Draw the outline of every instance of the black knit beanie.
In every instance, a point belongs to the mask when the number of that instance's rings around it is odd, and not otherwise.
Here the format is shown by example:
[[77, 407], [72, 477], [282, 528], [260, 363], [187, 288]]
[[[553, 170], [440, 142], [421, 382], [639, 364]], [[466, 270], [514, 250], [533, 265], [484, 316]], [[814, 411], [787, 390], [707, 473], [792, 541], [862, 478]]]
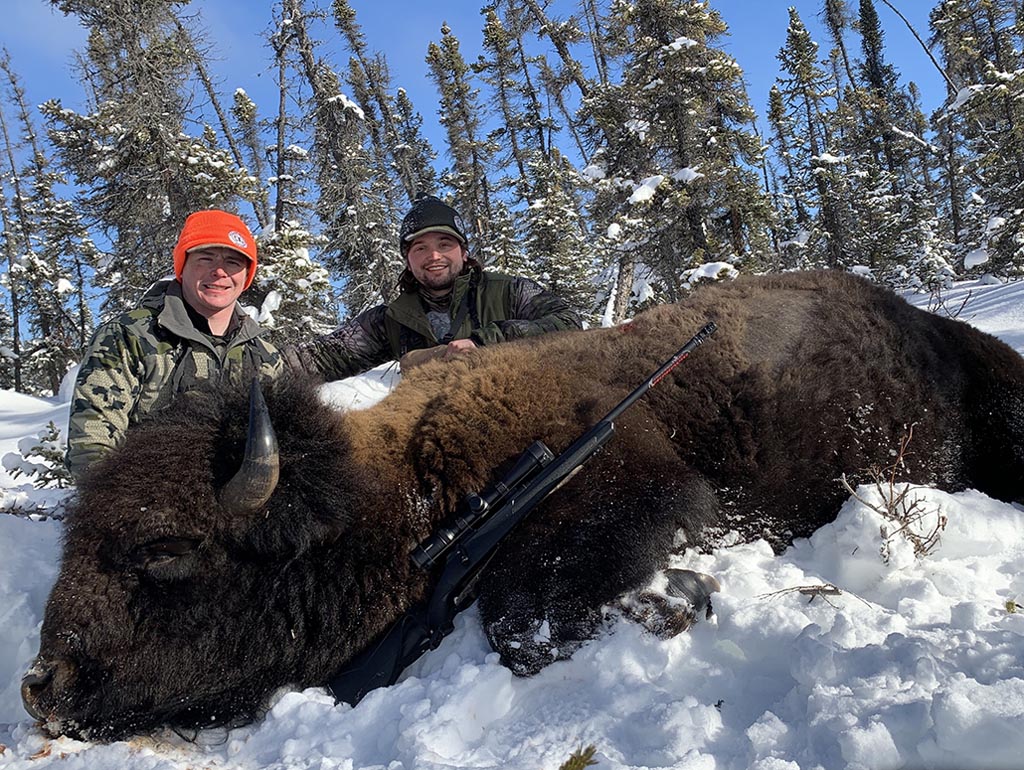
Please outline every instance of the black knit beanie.
[[454, 236], [465, 246], [467, 241], [461, 216], [452, 208], [436, 197], [421, 193], [414, 202], [412, 207], [403, 219], [399, 232], [400, 250], [404, 257], [411, 241], [423, 233], [432, 232], [442, 232]]

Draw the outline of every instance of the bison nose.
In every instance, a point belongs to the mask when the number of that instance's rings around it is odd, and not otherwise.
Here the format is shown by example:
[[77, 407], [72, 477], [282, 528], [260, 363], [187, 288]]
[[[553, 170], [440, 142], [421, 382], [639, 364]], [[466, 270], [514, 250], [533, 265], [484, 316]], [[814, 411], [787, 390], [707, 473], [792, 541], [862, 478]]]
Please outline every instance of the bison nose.
[[39, 699], [53, 679], [55, 668], [37, 659], [33, 665], [24, 676], [21, 683], [21, 693], [24, 706], [29, 715], [35, 719], [45, 721], [46, 715], [41, 712], [38, 706]]

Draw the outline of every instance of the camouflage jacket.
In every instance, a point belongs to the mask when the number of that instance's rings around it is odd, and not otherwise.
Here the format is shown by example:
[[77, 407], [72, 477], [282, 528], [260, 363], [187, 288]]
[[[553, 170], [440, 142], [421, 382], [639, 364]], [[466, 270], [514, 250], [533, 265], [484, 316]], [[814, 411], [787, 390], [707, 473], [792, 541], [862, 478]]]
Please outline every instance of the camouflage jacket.
[[[373, 307], [359, 314], [331, 333], [289, 352], [289, 358], [302, 368], [332, 380], [352, 376], [391, 360], [396, 360], [409, 351], [430, 347], [456, 339], [471, 339], [480, 346], [556, 331], [583, 328], [579, 316], [564, 300], [531, 280], [473, 267], [457, 278], [448, 302], [439, 307], [430, 305], [415, 288], [407, 288], [390, 304]], [[459, 313], [465, 297], [467, 313]]]
[[197, 328], [190, 316], [177, 281], [157, 282], [137, 308], [99, 327], [81, 362], [70, 407], [66, 464], [76, 479], [83, 469], [120, 444], [128, 427], [200, 382], [229, 377], [236, 380], [255, 371], [266, 377], [276, 376], [283, 367], [278, 349], [261, 337], [265, 331], [236, 305], [236, 315], [225, 338], [217, 338]]

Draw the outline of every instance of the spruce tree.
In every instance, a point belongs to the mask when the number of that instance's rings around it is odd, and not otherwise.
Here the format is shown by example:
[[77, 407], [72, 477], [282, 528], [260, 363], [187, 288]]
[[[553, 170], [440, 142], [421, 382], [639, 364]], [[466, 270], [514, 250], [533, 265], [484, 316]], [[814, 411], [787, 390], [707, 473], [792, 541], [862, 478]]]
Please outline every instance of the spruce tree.
[[579, 177], [554, 145], [556, 122], [546, 111], [539, 92], [535, 57], [527, 56], [525, 39], [532, 29], [532, 18], [519, 2], [497, 3], [485, 8], [484, 51], [473, 69], [494, 94], [490, 117], [497, 126], [487, 137], [494, 146], [507, 148], [505, 154], [495, 154], [492, 194], [507, 202], [518, 212], [513, 221], [500, 202], [492, 206], [496, 221], [492, 223], [491, 236], [483, 254], [485, 261], [498, 269], [538, 279], [586, 313], [593, 302], [593, 287], [585, 270], [581, 273], [576, 260], [584, 260], [584, 229], [575, 182]]
[[779, 169], [774, 176], [777, 187], [774, 206], [777, 214], [779, 266], [788, 269], [798, 268], [807, 263], [806, 246], [816, 226], [813, 217], [813, 200], [806, 182], [801, 141], [797, 134], [797, 122], [787, 109], [782, 92], [777, 83], [770, 89], [767, 119], [771, 130], [770, 144], [774, 149]]
[[594, 257], [587, 241], [573, 182], [576, 174], [557, 148], [553, 148], [548, 156], [538, 152], [528, 172], [533, 185], [529, 205], [523, 215], [526, 251], [545, 285], [564, 299], [591, 325], [599, 322], [600, 312], [596, 306], [593, 276], [595, 272]]
[[441, 28], [442, 41], [429, 43], [426, 60], [433, 80], [439, 93], [439, 108], [440, 120], [446, 131], [451, 165], [442, 176], [442, 182], [454, 191], [453, 205], [468, 224], [474, 252], [485, 253], [489, 246], [491, 237], [490, 224], [494, 218], [491, 209], [492, 192], [488, 169], [494, 148], [483, 136], [481, 111], [477, 89], [472, 85], [470, 69], [462, 56], [458, 40], [448, 25], [444, 23]]
[[487, 137], [492, 144], [505, 150], [505, 154], [497, 153], [493, 159], [498, 166], [508, 168], [511, 174], [497, 186], [522, 199], [526, 191], [516, 184], [526, 179], [531, 158], [547, 151], [548, 141], [545, 131], [551, 124], [543, 112], [539, 97], [531, 78], [529, 62], [525, 54], [523, 40], [528, 28], [521, 11], [512, 4], [506, 11], [511, 26], [501, 18], [495, 4], [485, 8], [485, 22], [483, 32], [484, 53], [472, 68], [494, 95], [491, 112], [497, 126]]
[[965, 200], [956, 202], [964, 212], [958, 252], [968, 269], [983, 265], [986, 271], [1017, 278], [1024, 274], [1024, 211], [1020, 206], [1019, 190], [1024, 182], [1024, 110], [1020, 105], [1020, 94], [1024, 92], [1024, 78], [1019, 43], [1022, 31], [1019, 4], [1005, 0], [946, 0], [933, 10], [931, 20], [948, 74], [962, 89], [950, 94], [949, 105], [939, 117], [951, 159], [962, 152], [962, 170], [951, 166], [946, 173], [953, 189], [958, 189]]
[[437, 186], [437, 175], [432, 163], [436, 157], [436, 153], [422, 133], [423, 118], [415, 109], [406, 91], [400, 87], [396, 93], [394, 102], [395, 116], [395, 145], [391, 150], [396, 159], [397, 167], [404, 188], [415, 192], [434, 190]]
[[[20, 356], [12, 346], [14, 339], [13, 329], [14, 323], [8, 306], [0, 301], [0, 389], [11, 390], [20, 390], [19, 384], [15, 380], [16, 367], [19, 363]], [[8, 288], [9, 273], [0, 273], [0, 287]], [[20, 374], [20, 365], [17, 370]]]
[[[43, 150], [35, 123], [26, 103], [24, 91], [5, 54], [0, 60], [0, 67], [6, 80], [9, 103], [17, 109], [16, 121], [21, 139], [16, 147], [5, 118], [0, 119], [11, 198], [4, 235], [15, 258], [9, 263], [9, 283], [24, 305], [18, 309], [18, 321], [27, 320], [31, 337], [21, 344], [20, 329], [18, 342], [21, 385], [31, 392], [55, 395], [67, 370], [79, 357], [92, 330], [92, 316], [85, 290], [86, 274], [96, 263], [96, 249], [70, 202], [57, 196], [56, 188], [67, 183], [61, 175], [53, 171]], [[25, 162], [16, 159], [20, 147]]]
[[[858, 214], [851, 219], [846, 244], [859, 263], [869, 266], [877, 278], [897, 288], [923, 283], [914, 265], [922, 265], [929, 275], [933, 272], [930, 266], [935, 260], [945, 260], [943, 243], [936, 236], [936, 207], [926, 182], [928, 168], [920, 165], [919, 147], [927, 142], [913, 131], [922, 129], [911, 95], [899, 83], [899, 73], [886, 60], [883, 31], [872, 0], [860, 0], [858, 26], [862, 55], [856, 66], [854, 79], [843, 92], [839, 105], [832, 117], [834, 136], [841, 136], [841, 151], [848, 159], [847, 189], [851, 204]], [[921, 254], [931, 255], [922, 262]]]
[[777, 55], [784, 74], [776, 80], [777, 99], [773, 107], [773, 123], [783, 126], [788, 142], [786, 147], [775, 147], [786, 154], [795, 176], [788, 181], [790, 191], [808, 212], [815, 212], [813, 228], [803, 231], [800, 268], [849, 266], [857, 259], [847, 248], [846, 239], [851, 218], [850, 203], [846, 188], [845, 156], [834, 153], [827, 118], [835, 92], [835, 81], [822, 66], [818, 56], [818, 48], [794, 7], [790, 8], [786, 42]]
[[[258, 278], [262, 315], [272, 314], [278, 339], [307, 338], [311, 334], [322, 333], [337, 323], [337, 307], [326, 266], [341, 272], [337, 256], [346, 246], [338, 237], [338, 222], [345, 212], [334, 205], [338, 172], [346, 163], [353, 120], [350, 114], [354, 105], [342, 95], [337, 74], [317, 55], [309, 27], [316, 14], [307, 12], [303, 0], [282, 0], [270, 38], [278, 70], [279, 99], [273, 154], [276, 163], [273, 226], [266, 229], [260, 245], [267, 265]], [[308, 138], [301, 128], [311, 126], [312, 153], [307, 153], [295, 140]], [[306, 115], [293, 117], [286, 108], [290, 100], [297, 101]], [[316, 222], [311, 221], [310, 208], [316, 209]], [[313, 196], [317, 197], [313, 208], [308, 202]], [[362, 137], [356, 128], [356, 143]]]
[[230, 206], [233, 201], [255, 195], [248, 173], [238, 168], [229, 152], [218, 147], [213, 134], [204, 128], [191, 135], [186, 124], [189, 108], [188, 80], [195, 68], [194, 50], [182, 44], [176, 0], [152, 0], [143, 4], [127, 0], [53, 0], [63, 13], [75, 15], [89, 32], [87, 48], [79, 58], [81, 80], [87, 88], [91, 111], [82, 115], [51, 99], [42, 106], [61, 167], [82, 190], [77, 207], [110, 237], [109, 252], [97, 267], [97, 283], [106, 290], [104, 314], [111, 314], [134, 304], [151, 282], [169, 272], [171, 250], [181, 224], [190, 212], [212, 206]]
[[268, 128], [260, 118], [257, 105], [244, 90], [239, 88], [234, 91], [230, 113], [234, 121], [234, 131], [238, 137], [239, 149], [242, 159], [241, 165], [249, 169], [258, 193], [254, 198], [253, 204], [256, 208], [258, 221], [264, 226], [272, 220], [267, 165], [268, 148], [262, 134]]
[[0, 276], [0, 283], [7, 291], [7, 305], [0, 304], [0, 330], [2, 334], [0, 348], [0, 377], [3, 381], [3, 387], [25, 392], [23, 372], [21, 320], [26, 311], [27, 289], [18, 258], [20, 242], [17, 231], [13, 225], [13, 220], [7, 198], [4, 194], [0, 199], [0, 225], [2, 229], [0, 238], [6, 270]]
[[348, 83], [353, 88], [356, 102], [361, 105], [368, 135], [373, 151], [376, 173], [389, 179], [396, 189], [385, 198], [393, 205], [389, 216], [397, 222], [404, 213], [405, 204], [414, 200], [419, 192], [434, 188], [436, 175], [430, 165], [434, 153], [419, 133], [422, 120], [413, 110], [407, 94], [403, 91], [393, 98], [391, 80], [386, 58], [380, 53], [370, 54], [354, 11], [346, 0], [333, 0], [334, 21], [352, 53], [349, 65]]
[[619, 244], [642, 255], [654, 301], [678, 300], [689, 286], [694, 271], [707, 262], [738, 263], [748, 259], [756, 270], [769, 256], [767, 231], [771, 211], [756, 175], [762, 148], [751, 126], [753, 118], [737, 63], [714, 44], [727, 30], [719, 15], [705, 4], [679, 4], [665, 0], [648, 0], [613, 6], [604, 49], [617, 53], [622, 71], [622, 83], [594, 85], [583, 103], [590, 137], [598, 148], [587, 173], [596, 181], [595, 217], [600, 231], [615, 237], [605, 245]]

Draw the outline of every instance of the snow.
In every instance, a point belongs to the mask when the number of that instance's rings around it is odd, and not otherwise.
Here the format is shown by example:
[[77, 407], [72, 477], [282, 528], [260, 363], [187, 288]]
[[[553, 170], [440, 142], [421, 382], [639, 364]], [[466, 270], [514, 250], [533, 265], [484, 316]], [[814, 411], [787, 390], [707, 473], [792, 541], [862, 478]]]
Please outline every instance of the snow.
[[645, 141], [646, 134], [650, 129], [650, 124], [648, 121], [640, 119], [631, 119], [626, 121], [625, 128], [632, 133], [637, 134], [640, 142]]
[[272, 328], [275, 322], [273, 314], [279, 309], [284, 298], [278, 290], [270, 290], [265, 297], [259, 309], [248, 305], [242, 305], [242, 310], [254, 320], [258, 323]]
[[653, 198], [656, 192], [658, 187], [665, 179], [664, 175], [655, 175], [644, 179], [635, 187], [627, 202], [631, 204], [646, 202]]
[[688, 167], [679, 170], [672, 175], [672, 179], [679, 181], [685, 184], [689, 184], [695, 180], [704, 176], [703, 174], [693, 167]]
[[794, 247], [800, 249], [806, 248], [808, 242], [811, 236], [811, 232], [807, 230], [800, 230], [792, 239], [784, 241], [780, 244], [782, 248]]
[[961, 108], [976, 95], [986, 89], [986, 86], [980, 85], [971, 85], [959, 89], [953, 101], [946, 110], [949, 112], [955, 112]]
[[999, 216], [991, 216], [986, 224], [986, 236], [991, 237], [995, 232], [1004, 227], [1007, 223], [1006, 218]]
[[811, 158], [812, 160], [827, 165], [833, 165], [846, 162], [848, 157], [844, 156], [837, 156], [832, 153], [824, 152], [819, 155]]
[[337, 95], [327, 100], [330, 101], [337, 101], [342, 105], [343, 109], [350, 110], [355, 113], [359, 120], [365, 120], [365, 114], [362, 108], [353, 100], [344, 94], [337, 94]]
[[729, 278], [735, 278], [739, 273], [730, 263], [717, 261], [717, 262], [705, 263], [693, 269], [684, 272], [684, 281], [689, 286], [694, 286], [702, 280], [709, 280], [713, 281]]
[[[878, 489], [863, 487], [837, 511], [836, 520], [777, 556], [761, 541], [677, 557], [674, 565], [713, 574], [721, 583], [711, 619], [672, 639], [660, 640], [622, 619], [566, 661], [553, 664], [531, 679], [515, 679], [488, 648], [474, 607], [456, 618], [456, 629], [437, 650], [421, 658], [395, 686], [373, 692], [356, 707], [336, 706], [321, 688], [277, 693], [265, 718], [247, 727], [203, 732], [192, 742], [169, 731], [106, 745], [47, 738], [24, 716], [17, 684], [35, 650], [45, 595], [56, 574], [61, 522], [0, 513], [0, 769], [185, 770], [190, 768], [358, 770], [556, 769], [580, 746], [595, 745], [596, 770], [679, 768], [706, 770], [775, 770], [921, 768], [1019, 768], [1024, 750], [1024, 611], [1013, 611], [1024, 598], [1024, 517], [1019, 509], [970, 490], [952, 495], [928, 489], [912, 490], [923, 510], [923, 530], [945, 520], [938, 544], [927, 556], [915, 556], [911, 542], [897, 535], [884, 540]], [[959, 283], [942, 295], [942, 308], [960, 309], [958, 316], [1024, 350], [1024, 284]], [[14, 450], [21, 439], [38, 434], [49, 420], [66, 423], [67, 398], [47, 400], [0, 391], [0, 454]], [[398, 376], [393, 366], [325, 387], [325, 397], [345, 408], [363, 408], [384, 397]], [[4, 499], [46, 500], [55, 490], [37, 490], [0, 472]], [[925, 307], [935, 299], [917, 295], [914, 302]]]
[[695, 46], [699, 45], [698, 42], [690, 38], [684, 37], [678, 37], [671, 43], [663, 47], [663, 50], [674, 52], [676, 52]]
[[964, 257], [964, 269], [969, 270], [986, 263], [989, 261], [989, 257], [987, 248], [981, 247], [968, 252]]

